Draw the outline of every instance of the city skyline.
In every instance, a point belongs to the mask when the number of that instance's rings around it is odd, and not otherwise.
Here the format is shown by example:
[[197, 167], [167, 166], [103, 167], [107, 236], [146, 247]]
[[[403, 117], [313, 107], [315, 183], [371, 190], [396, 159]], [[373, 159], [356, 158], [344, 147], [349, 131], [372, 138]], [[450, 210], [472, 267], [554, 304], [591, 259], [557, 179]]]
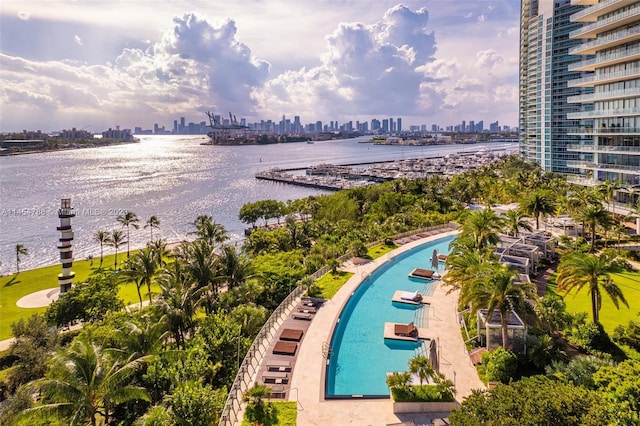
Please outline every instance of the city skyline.
[[471, 117], [487, 122], [496, 120], [515, 127], [518, 121], [518, 5], [508, 0], [484, 1], [421, 1], [395, 2], [333, 1], [292, 3], [277, 1], [216, 5], [195, 0], [181, 3], [141, 1], [72, 3], [57, 1], [8, 1], [0, 12], [3, 41], [0, 51], [3, 111], [0, 120], [1, 131], [19, 131], [25, 129], [57, 130], [74, 126], [96, 132], [117, 125], [128, 128], [145, 123], [170, 123], [177, 115], [195, 117], [210, 109], [226, 116], [228, 110], [250, 122], [266, 118], [298, 115], [309, 121], [368, 121], [373, 117], [403, 117], [405, 126], [436, 123], [447, 126]]

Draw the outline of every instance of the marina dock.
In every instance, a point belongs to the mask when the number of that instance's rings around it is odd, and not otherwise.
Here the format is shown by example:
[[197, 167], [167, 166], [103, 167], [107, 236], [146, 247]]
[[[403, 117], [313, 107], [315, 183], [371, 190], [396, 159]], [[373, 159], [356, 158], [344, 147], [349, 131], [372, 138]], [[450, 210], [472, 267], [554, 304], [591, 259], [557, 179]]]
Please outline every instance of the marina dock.
[[[450, 176], [470, 170], [478, 169], [490, 163], [498, 161], [501, 157], [511, 153], [504, 150], [480, 150], [473, 152], [466, 152], [441, 156], [400, 160], [343, 164], [339, 165], [327, 164], [314, 165], [306, 168], [273, 169], [256, 173], [256, 179], [333, 191], [367, 186], [395, 179], [419, 179], [426, 178], [432, 175]], [[305, 175], [297, 175], [289, 172], [305, 170]], [[356, 166], [370, 166], [361, 168]]]

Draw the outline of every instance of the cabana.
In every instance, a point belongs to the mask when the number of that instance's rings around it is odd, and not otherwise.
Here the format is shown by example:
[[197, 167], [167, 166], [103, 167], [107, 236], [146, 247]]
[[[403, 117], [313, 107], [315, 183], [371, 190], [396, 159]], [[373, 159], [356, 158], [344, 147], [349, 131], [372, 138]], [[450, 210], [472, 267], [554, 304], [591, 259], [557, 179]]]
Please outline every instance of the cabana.
[[508, 265], [508, 266], [521, 272], [521, 273], [529, 275], [531, 272], [530, 262], [528, 258], [509, 255], [505, 253], [506, 249], [498, 248], [494, 253], [494, 255], [500, 262]]
[[[488, 309], [480, 309], [477, 313], [477, 330], [480, 344], [488, 350], [492, 350], [502, 345], [502, 329], [500, 311], [494, 310], [490, 318], [487, 318]], [[526, 344], [527, 330], [526, 326], [520, 317], [514, 311], [509, 311], [507, 318], [507, 333], [511, 350], [516, 353], [526, 353]]]
[[527, 234], [523, 235], [523, 241], [527, 244], [534, 245], [538, 247], [542, 253], [545, 258], [551, 260], [555, 255], [555, 238], [542, 234], [538, 233], [539, 234]]

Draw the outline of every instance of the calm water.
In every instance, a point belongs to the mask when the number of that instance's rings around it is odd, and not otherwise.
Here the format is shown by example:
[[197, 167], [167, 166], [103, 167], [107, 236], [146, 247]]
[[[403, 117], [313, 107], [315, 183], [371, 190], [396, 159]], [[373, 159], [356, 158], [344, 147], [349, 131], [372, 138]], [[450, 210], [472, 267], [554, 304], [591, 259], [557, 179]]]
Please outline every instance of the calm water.
[[418, 343], [383, 339], [385, 322], [408, 323], [413, 321], [419, 326], [428, 328], [429, 306], [425, 306], [419, 310], [417, 306], [391, 302], [396, 290], [417, 291], [430, 296], [433, 292], [433, 281], [428, 281], [409, 279], [408, 274], [415, 268], [431, 269], [431, 257], [434, 247], [440, 253], [449, 253], [448, 245], [456, 236], [450, 236], [424, 244], [397, 256], [391, 261], [384, 264], [362, 283], [347, 303], [342, 313], [331, 343], [332, 352], [327, 373], [327, 395], [336, 396], [366, 395], [373, 396], [389, 396], [389, 390], [386, 384], [386, 373], [396, 371], [400, 372], [408, 370], [408, 361], [417, 353]]
[[[319, 194], [323, 191], [255, 180], [255, 172], [273, 168], [303, 167], [324, 162], [347, 163], [435, 156], [457, 151], [479, 149], [478, 145], [421, 147], [377, 146], [359, 143], [353, 139], [349, 140], [257, 146], [202, 146], [203, 136], [142, 136], [140, 144], [16, 156], [0, 158], [0, 274], [15, 271], [15, 244], [25, 244], [31, 255], [22, 258], [21, 269], [57, 263], [57, 210], [61, 198], [71, 198], [77, 215], [72, 222], [75, 230], [74, 252], [76, 259], [83, 259], [90, 255], [98, 256], [99, 249], [91, 237], [97, 229], [120, 229], [115, 216], [127, 209], [134, 211], [143, 223], [153, 214], [161, 220], [161, 229], [153, 234], [171, 241], [181, 240], [192, 228], [189, 224], [200, 214], [210, 215], [227, 229], [233, 238], [240, 238], [245, 226], [236, 218], [240, 207], [245, 203], [267, 198], [284, 201]], [[131, 247], [143, 246], [149, 239], [149, 230], [141, 229], [131, 233]], [[515, 144], [504, 144], [499, 146], [513, 148]]]

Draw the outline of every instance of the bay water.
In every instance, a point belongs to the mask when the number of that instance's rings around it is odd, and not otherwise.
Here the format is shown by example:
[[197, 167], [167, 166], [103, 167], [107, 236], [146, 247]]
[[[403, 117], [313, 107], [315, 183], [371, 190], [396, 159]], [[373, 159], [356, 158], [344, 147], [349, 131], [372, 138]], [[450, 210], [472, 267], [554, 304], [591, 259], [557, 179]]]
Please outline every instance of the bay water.
[[[238, 146], [201, 146], [206, 140], [202, 135], [173, 136], [139, 136], [140, 143], [94, 148], [0, 157], [0, 275], [15, 272], [15, 245], [22, 244], [29, 249], [29, 256], [21, 256], [21, 270], [57, 263], [59, 255], [56, 246], [59, 236], [57, 214], [61, 198], [70, 198], [77, 215], [71, 220], [76, 237], [73, 243], [75, 260], [99, 256], [99, 245], [92, 238], [97, 230], [123, 229], [115, 218], [127, 210], [135, 212], [140, 219], [140, 230], [131, 230], [131, 248], [143, 247], [150, 238], [150, 230], [141, 227], [152, 214], [160, 219], [160, 230], [154, 230], [154, 239], [163, 238], [170, 242], [183, 240], [193, 228], [191, 224], [198, 215], [206, 214], [225, 227], [233, 240], [242, 239], [246, 225], [239, 221], [238, 212], [243, 204], [263, 199], [291, 200], [328, 192], [309, 188], [256, 180], [255, 173], [274, 168], [300, 168], [322, 163], [343, 164], [439, 156], [455, 152], [479, 150], [479, 145], [401, 146], [362, 143], [371, 137], [308, 143]], [[517, 144], [487, 144], [490, 149], [502, 148], [513, 151]], [[113, 248], [105, 248], [105, 254], [113, 253]]]

